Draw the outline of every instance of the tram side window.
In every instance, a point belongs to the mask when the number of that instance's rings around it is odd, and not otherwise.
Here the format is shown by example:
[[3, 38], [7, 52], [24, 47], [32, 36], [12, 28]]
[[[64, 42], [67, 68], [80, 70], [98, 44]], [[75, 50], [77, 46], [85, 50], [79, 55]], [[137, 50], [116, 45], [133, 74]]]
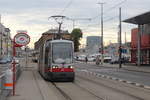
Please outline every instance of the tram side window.
[[40, 51], [40, 57], [39, 55], [40, 58], [39, 63], [42, 64], [43, 54], [43, 48], [41, 46]]
[[45, 64], [48, 64], [48, 54], [49, 50], [48, 49], [50, 48], [46, 47], [45, 54]]
[[51, 45], [49, 43], [49, 47], [48, 58], [48, 66], [51, 66]]

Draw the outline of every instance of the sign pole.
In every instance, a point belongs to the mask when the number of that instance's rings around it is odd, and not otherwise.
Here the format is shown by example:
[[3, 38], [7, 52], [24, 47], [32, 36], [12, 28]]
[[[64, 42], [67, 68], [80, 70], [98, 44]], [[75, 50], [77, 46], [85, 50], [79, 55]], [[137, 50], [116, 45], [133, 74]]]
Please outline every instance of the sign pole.
[[[20, 47], [25, 46], [30, 42], [30, 37], [25, 33], [18, 33], [14, 36], [13, 43], [13, 59], [16, 55], [16, 47]], [[12, 65], [13, 69], [13, 96], [15, 96], [15, 90], [16, 76], [16, 63], [14, 58], [13, 61]]]
[[[13, 61], [13, 97], [15, 94], [15, 86], [16, 76], [16, 72], [15, 74], [16, 70], [16, 64], [14, 59]], [[14, 40], [13, 42], [13, 57], [17, 56], [16, 55], [15, 42]]]

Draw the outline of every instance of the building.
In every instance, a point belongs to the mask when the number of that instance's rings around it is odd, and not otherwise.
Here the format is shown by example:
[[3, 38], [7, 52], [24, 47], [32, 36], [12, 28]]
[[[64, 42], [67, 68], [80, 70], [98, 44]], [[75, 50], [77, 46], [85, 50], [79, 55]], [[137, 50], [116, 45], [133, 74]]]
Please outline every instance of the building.
[[[149, 29], [147, 25], [146, 25], [144, 30], [142, 31], [144, 31], [142, 35], [141, 33], [140, 43], [140, 47], [141, 59], [140, 63], [141, 61], [141, 64], [150, 64], [150, 29], [149, 31], [150, 27], [149, 25]], [[135, 28], [131, 30], [131, 62], [133, 63], [137, 63], [137, 50], [138, 46], [137, 43], [138, 45], [137, 37], [139, 30], [138, 32], [138, 28]]]
[[87, 52], [92, 53], [98, 53], [101, 46], [101, 37], [99, 36], [88, 36], [87, 39], [86, 44], [86, 48]]
[[10, 29], [9, 28], [5, 28], [5, 34], [6, 32], [5, 39], [5, 50], [3, 51], [7, 51], [5, 53], [5, 55], [12, 56], [12, 54], [13, 42], [11, 38]]
[[132, 49], [131, 53], [132, 51], [131, 57], [132, 55], [132, 62], [136, 63], [139, 67], [142, 64], [146, 64], [150, 65], [150, 45], [149, 47], [150, 43], [150, 35], [149, 37], [150, 33], [150, 11], [146, 12], [142, 14], [138, 15], [134, 17], [129, 18], [123, 21], [124, 22], [138, 25], [138, 28], [137, 29], [133, 29], [131, 33], [132, 33], [132, 38], [131, 43]]
[[[35, 42], [34, 46], [35, 46], [34, 48], [37, 52], [38, 50], [43, 43], [47, 40], [52, 39], [52, 40], [57, 38], [58, 36], [58, 29], [51, 29], [43, 33], [39, 40], [36, 42]], [[64, 39], [71, 40], [71, 34], [66, 30], [61, 30], [60, 34], [61, 32], [61, 38]]]
[[11, 56], [12, 54], [12, 40], [10, 34], [10, 29], [5, 27], [4, 25], [0, 24], [0, 58], [6, 56]]

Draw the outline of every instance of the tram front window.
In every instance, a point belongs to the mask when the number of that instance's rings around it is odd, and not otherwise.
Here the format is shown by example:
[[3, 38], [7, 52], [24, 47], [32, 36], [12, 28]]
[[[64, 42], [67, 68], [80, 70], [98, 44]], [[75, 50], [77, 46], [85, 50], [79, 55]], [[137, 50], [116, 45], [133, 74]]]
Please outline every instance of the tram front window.
[[53, 47], [51, 48], [53, 48], [52, 52], [53, 58], [53, 63], [60, 64], [67, 64], [72, 63], [72, 55], [73, 57], [72, 51], [73, 53], [72, 44], [70, 43], [53, 43]]

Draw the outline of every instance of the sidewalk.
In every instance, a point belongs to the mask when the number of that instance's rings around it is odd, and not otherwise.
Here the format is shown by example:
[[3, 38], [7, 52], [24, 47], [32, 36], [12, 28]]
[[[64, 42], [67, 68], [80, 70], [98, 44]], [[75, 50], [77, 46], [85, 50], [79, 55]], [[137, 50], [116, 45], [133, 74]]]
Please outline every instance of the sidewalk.
[[[143, 66], [129, 65], [130, 64], [126, 65], [122, 64], [122, 69], [129, 70], [130, 71], [134, 71], [141, 72], [150, 73], [150, 66]], [[88, 62], [88, 64], [90, 64], [102, 67], [106, 67], [115, 68], [119, 68], [119, 64], [113, 64], [105, 63], [102, 65], [96, 65], [95, 62]]]
[[24, 69], [19, 79], [16, 84], [16, 92], [15, 96], [10, 95], [7, 99], [8, 100], [51, 100], [49, 99], [54, 100], [60, 100], [56, 94], [54, 90], [54, 87], [50, 84], [52, 83], [47, 84], [39, 74], [37, 71], [37, 68], [35, 68], [34, 63], [32, 63], [28, 64], [29, 67], [28, 68], [24, 68]]

